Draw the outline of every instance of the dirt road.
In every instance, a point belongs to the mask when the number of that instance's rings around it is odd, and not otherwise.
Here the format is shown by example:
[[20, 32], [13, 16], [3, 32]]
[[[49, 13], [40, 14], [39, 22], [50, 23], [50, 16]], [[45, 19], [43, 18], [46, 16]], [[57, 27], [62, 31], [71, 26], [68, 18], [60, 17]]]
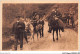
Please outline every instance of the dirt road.
[[[56, 33], [55, 31], [55, 36], [54, 36], [56, 41], [54, 42], [53, 43], [53, 38], [52, 33], [48, 33], [48, 24], [49, 23], [45, 22], [44, 29], [44, 37], [40, 38], [40, 35], [37, 41], [37, 34], [35, 34], [34, 41], [32, 40], [34, 39], [29, 38], [28, 41], [29, 41], [28, 45], [24, 39], [23, 51], [66, 51], [71, 50], [69, 51], [78, 50], [78, 32], [77, 34], [74, 30], [70, 29], [65, 29], [65, 31], [63, 32], [61, 32], [61, 38], [59, 35], [59, 39], [57, 42], [56, 37]], [[18, 50], [20, 50], [20, 46], [18, 44]], [[12, 46], [12, 48], [13, 48], [13, 47]]]

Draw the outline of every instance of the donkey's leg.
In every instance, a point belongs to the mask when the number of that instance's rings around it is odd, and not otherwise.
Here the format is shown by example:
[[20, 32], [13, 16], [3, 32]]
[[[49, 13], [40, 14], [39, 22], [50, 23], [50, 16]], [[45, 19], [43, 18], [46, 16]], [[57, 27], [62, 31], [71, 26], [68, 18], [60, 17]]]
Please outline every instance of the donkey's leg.
[[54, 28], [53, 31], [53, 41], [55, 41], [54, 36]]
[[38, 30], [37, 32], [37, 40], [38, 38]]
[[43, 30], [43, 26], [42, 29], [42, 38], [44, 35]]
[[56, 40], [58, 40], [58, 29], [56, 29], [56, 34], [57, 36]]
[[23, 35], [27, 43], [28, 43], [27, 36], [26, 30]]
[[41, 30], [39, 30], [40, 37], [41, 39]]
[[33, 32], [33, 42], [34, 40], [34, 30]]
[[60, 27], [59, 30], [59, 36], [61, 37], [60, 31]]
[[24, 36], [25, 39], [28, 44], [27, 36]]
[[69, 17], [68, 19], [68, 26], [69, 24]]

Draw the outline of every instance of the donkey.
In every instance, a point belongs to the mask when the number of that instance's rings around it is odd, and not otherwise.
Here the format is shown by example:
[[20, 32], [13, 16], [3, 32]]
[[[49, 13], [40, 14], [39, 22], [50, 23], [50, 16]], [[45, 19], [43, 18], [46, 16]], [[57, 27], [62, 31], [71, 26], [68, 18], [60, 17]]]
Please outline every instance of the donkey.
[[48, 23], [49, 25], [49, 31], [48, 31], [50, 34], [53, 29], [53, 41], [55, 41], [54, 36], [54, 31], [56, 31], [57, 36], [56, 40], [58, 40], [58, 29], [59, 31], [59, 35], [60, 33], [60, 29], [63, 33], [64, 31], [64, 26], [61, 26], [60, 21], [62, 20], [58, 19], [59, 20], [52, 19], [54, 20], [50, 19]]
[[33, 41], [34, 39], [34, 34], [37, 33], [37, 40], [38, 38], [38, 32], [40, 35], [40, 39], [42, 35], [43, 38], [43, 21], [39, 21], [41, 20], [37, 21], [35, 19], [35, 23], [34, 21], [32, 22], [33, 28]]

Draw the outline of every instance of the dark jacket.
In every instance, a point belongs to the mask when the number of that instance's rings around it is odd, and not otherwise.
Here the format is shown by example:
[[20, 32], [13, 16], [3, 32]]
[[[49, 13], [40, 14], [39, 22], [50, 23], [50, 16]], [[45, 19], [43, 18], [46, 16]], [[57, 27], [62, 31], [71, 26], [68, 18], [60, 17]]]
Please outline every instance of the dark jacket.
[[25, 24], [22, 22], [15, 22], [13, 25], [13, 26], [12, 30], [14, 34], [16, 34], [20, 32], [24, 32], [25, 30]]

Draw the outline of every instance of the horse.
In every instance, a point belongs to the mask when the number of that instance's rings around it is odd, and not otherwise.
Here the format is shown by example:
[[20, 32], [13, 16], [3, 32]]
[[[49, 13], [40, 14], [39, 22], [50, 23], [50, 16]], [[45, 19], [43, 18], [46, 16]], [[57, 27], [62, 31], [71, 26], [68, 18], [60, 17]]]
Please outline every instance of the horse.
[[[23, 40], [25, 29], [25, 24], [23, 22], [17, 21], [19, 22], [15, 22], [13, 25], [13, 29], [12, 30], [15, 35], [15, 41], [16, 39], [15, 44], [15, 50], [17, 50], [18, 40], [20, 41], [20, 49], [24, 48], [23, 47]], [[27, 37], [25, 37], [26, 41], [27, 43]]]
[[59, 34], [61, 37], [60, 33], [60, 29], [63, 33], [64, 31], [64, 26], [61, 26], [60, 21], [62, 24], [62, 19], [61, 21], [58, 17], [58, 20], [52, 19], [51, 18], [48, 22], [49, 26], [49, 31], [48, 31], [50, 34], [53, 29], [53, 41], [55, 41], [54, 36], [54, 31], [56, 31], [57, 36], [56, 40], [58, 40], [58, 31], [59, 29]]

